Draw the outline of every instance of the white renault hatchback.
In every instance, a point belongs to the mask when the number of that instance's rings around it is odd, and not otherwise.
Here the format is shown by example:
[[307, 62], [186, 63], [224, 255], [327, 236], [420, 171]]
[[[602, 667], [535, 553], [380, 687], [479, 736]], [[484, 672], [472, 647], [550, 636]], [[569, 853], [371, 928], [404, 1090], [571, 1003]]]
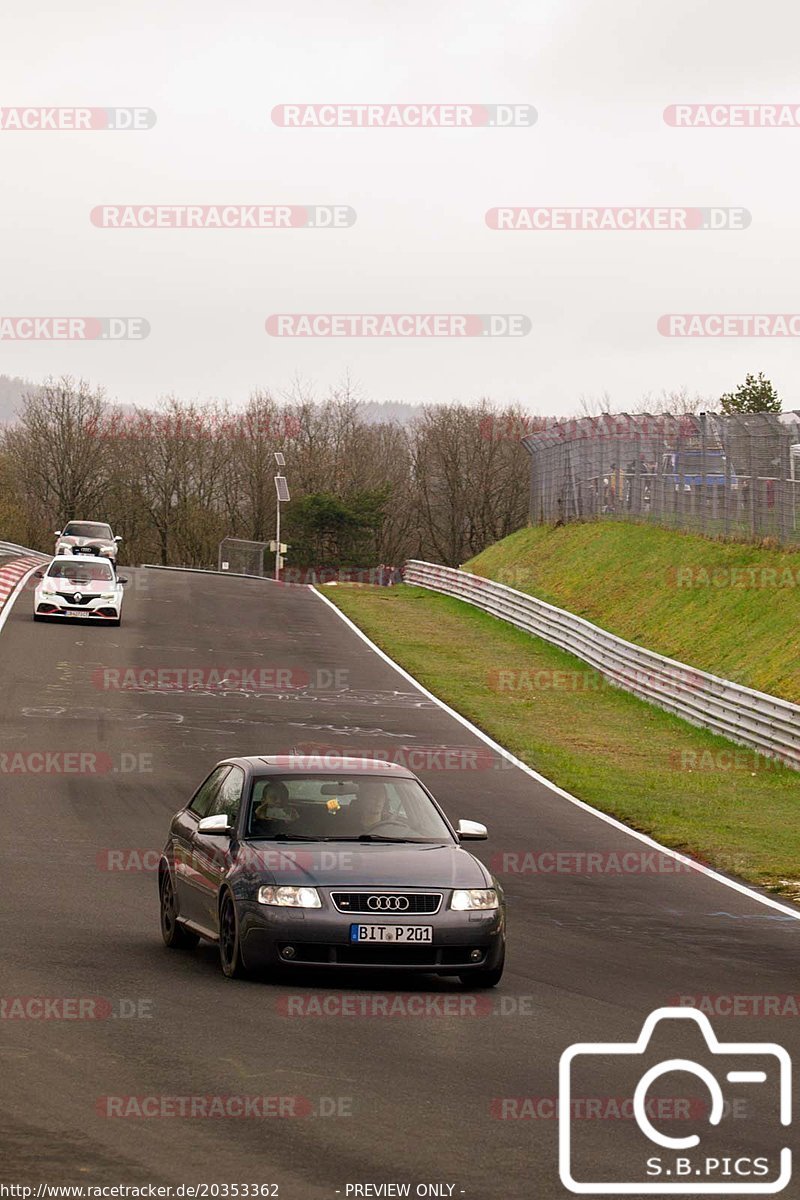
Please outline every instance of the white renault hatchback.
[[123, 585], [128, 581], [117, 576], [113, 565], [108, 559], [97, 557], [74, 557], [70, 555], [60, 555], [52, 560], [47, 567], [34, 573], [34, 578], [38, 580], [34, 596], [34, 620], [63, 618], [103, 621], [116, 626], [120, 626], [123, 598]]

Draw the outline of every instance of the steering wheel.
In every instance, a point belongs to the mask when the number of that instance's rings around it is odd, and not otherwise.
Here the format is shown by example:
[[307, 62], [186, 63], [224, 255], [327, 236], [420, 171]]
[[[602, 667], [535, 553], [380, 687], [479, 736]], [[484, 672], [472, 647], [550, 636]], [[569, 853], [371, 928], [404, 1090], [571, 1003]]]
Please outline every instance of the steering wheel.
[[409, 829], [410, 827], [407, 821], [394, 817], [390, 818], [384, 818], [369, 828], [368, 832], [372, 832], [384, 826], [387, 826], [404, 829]]

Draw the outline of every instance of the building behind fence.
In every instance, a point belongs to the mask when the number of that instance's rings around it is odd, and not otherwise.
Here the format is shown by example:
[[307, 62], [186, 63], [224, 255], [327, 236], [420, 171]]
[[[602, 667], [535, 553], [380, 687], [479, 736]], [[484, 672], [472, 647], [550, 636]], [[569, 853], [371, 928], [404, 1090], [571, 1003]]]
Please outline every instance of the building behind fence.
[[641, 520], [702, 533], [760, 538], [769, 536], [788, 543], [800, 543], [800, 410], [786, 413], [654, 415], [607, 414], [555, 423], [522, 439], [531, 456], [531, 522], [552, 523], [606, 517]]

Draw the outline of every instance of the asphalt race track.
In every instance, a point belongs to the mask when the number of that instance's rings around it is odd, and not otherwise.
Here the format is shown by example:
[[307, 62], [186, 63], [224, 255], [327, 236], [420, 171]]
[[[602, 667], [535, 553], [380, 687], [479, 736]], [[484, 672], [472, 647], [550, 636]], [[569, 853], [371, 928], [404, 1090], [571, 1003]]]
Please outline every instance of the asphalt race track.
[[[313, 591], [255, 580], [125, 569], [130, 579], [121, 629], [32, 623], [29, 592], [21, 593], [0, 636], [0, 724], [4, 753], [73, 752], [95, 756], [100, 773], [4, 771], [2, 787], [2, 988], [6, 1019], [0, 1019], [0, 1180], [55, 1183], [278, 1183], [281, 1200], [344, 1196], [347, 1184], [396, 1182], [451, 1184], [455, 1198], [566, 1196], [557, 1174], [557, 1120], [544, 1102], [533, 1119], [516, 1119], [513, 1098], [557, 1096], [559, 1055], [574, 1041], [633, 1041], [648, 1013], [679, 995], [783, 997], [797, 992], [799, 922], [698, 873], [565, 871], [502, 875], [509, 902], [509, 962], [501, 987], [474, 1000], [453, 981], [314, 973], [241, 983], [224, 980], [211, 945], [190, 953], [169, 952], [160, 943], [155, 875], [151, 869], [172, 815], [219, 757], [326, 746], [370, 755], [392, 746], [459, 747], [461, 768], [418, 771], [453, 817], [487, 822], [490, 842], [473, 844], [485, 862], [511, 852], [643, 852], [643, 846], [522, 773], [487, 760], [487, 747], [384, 662]], [[120, 689], [103, 687], [103, 668], [291, 670], [294, 687], [287, 690]], [[284, 1117], [109, 1116], [109, 1097], [299, 1097]], [[428, 1015], [288, 1015], [308, 999], [413, 996], [430, 996]], [[752, 1015], [714, 1018], [716, 1033], [727, 1041], [777, 1041], [800, 1057], [800, 1020]], [[104, 998], [85, 1019], [12, 1017], [14, 998]], [[611, 1119], [591, 1122], [606, 1164], [624, 1154], [631, 1122]], [[740, 1121], [742, 1147], [759, 1123]], [[619, 1094], [601, 1079], [596, 1096]]]

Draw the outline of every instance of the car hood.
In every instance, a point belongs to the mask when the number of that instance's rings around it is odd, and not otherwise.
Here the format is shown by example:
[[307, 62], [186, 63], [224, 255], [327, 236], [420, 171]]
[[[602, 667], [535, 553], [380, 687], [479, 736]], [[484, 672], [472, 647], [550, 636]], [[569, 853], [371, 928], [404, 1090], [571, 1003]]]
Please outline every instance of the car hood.
[[258, 874], [264, 884], [351, 887], [400, 887], [421, 888], [484, 887], [491, 884], [491, 874], [474, 856], [460, 846], [398, 844], [318, 843], [279, 843], [253, 840], [241, 844], [236, 862], [244, 872]]
[[118, 586], [116, 580], [112, 579], [94, 580], [78, 583], [62, 578], [47, 577], [38, 584], [39, 589], [46, 583], [56, 587], [58, 591], [67, 594], [73, 594], [77, 592], [84, 594], [91, 594], [112, 591]]

